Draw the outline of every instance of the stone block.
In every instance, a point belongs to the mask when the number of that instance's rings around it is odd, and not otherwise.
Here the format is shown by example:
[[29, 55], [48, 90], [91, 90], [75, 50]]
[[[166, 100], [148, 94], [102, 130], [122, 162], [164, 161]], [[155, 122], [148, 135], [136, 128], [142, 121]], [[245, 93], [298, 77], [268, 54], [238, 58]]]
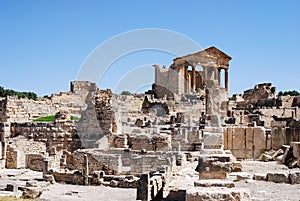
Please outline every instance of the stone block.
[[233, 173], [230, 173], [230, 176], [235, 177], [234, 181], [239, 181], [252, 179], [252, 178], [251, 174], [244, 172], [237, 172]]
[[235, 187], [235, 185], [232, 181], [228, 180], [210, 179], [212, 180], [203, 180], [194, 182], [194, 186], [197, 187], [222, 187], [231, 188]]
[[253, 157], [253, 150], [250, 150], [242, 149], [240, 150], [231, 150], [233, 155], [237, 158], [240, 159], [254, 158]]
[[233, 140], [233, 134], [232, 136], [233, 132], [234, 129], [233, 128], [229, 128], [227, 129], [228, 133], [227, 131], [228, 139], [228, 143], [227, 141], [228, 145], [228, 149], [230, 150], [234, 148], [232, 146]]
[[267, 175], [266, 174], [256, 173], [253, 175], [253, 179], [255, 180], [259, 180], [266, 181], [267, 177]]
[[273, 150], [277, 150], [281, 148], [281, 146], [285, 144], [285, 134], [286, 132], [284, 127], [273, 127], [272, 130], [272, 148]]
[[242, 170], [242, 163], [239, 161], [235, 161], [233, 162], [232, 163], [232, 172], [241, 172]]
[[223, 132], [224, 147], [225, 151], [226, 150], [230, 149], [228, 147], [228, 132], [229, 128], [225, 128]]
[[254, 142], [253, 140], [255, 150], [265, 150], [266, 148], [266, 136], [265, 129], [262, 127], [255, 127], [254, 129], [253, 127], [254, 134], [253, 132], [254, 138]]
[[256, 149], [254, 150], [253, 151], [253, 157], [251, 158], [258, 158], [264, 153], [265, 149]]
[[242, 150], [246, 148], [245, 144], [246, 141], [245, 136], [246, 138], [245, 133], [245, 128], [234, 128], [233, 133], [233, 138], [232, 136], [233, 140], [232, 145], [233, 145], [232, 147], [233, 149], [237, 149]]
[[254, 146], [254, 138], [253, 134], [254, 130], [252, 127], [248, 127], [247, 129], [246, 127], [246, 149], [248, 150], [252, 150]]
[[41, 154], [26, 154], [26, 162], [25, 166], [28, 170], [29, 169], [36, 171], [41, 171], [43, 170], [43, 166], [44, 156]]
[[272, 156], [271, 156], [267, 154], [265, 154], [263, 153], [259, 158], [260, 161], [269, 162], [267, 161], [272, 161], [273, 160]]
[[204, 133], [204, 148], [207, 149], [218, 149], [223, 148], [223, 133]]
[[284, 154], [284, 151], [282, 149], [278, 149], [272, 156], [272, 159], [275, 160], [276, 160], [277, 157]]
[[275, 172], [271, 173], [267, 173], [267, 181], [278, 183], [290, 183], [289, 177], [289, 173], [287, 172]]
[[291, 184], [300, 184], [300, 172], [290, 172], [290, 178], [289, 176]]
[[224, 179], [228, 178], [228, 174], [231, 170], [231, 166], [230, 157], [224, 154], [225, 155], [218, 155], [212, 156], [214, 155], [199, 156], [198, 161], [198, 165], [196, 169], [199, 173], [199, 179]]
[[220, 187], [205, 188], [193, 187], [195, 188], [191, 188], [186, 191], [186, 201], [221, 201], [219, 200], [234, 201], [238, 200], [241, 201], [250, 201], [251, 199], [250, 193], [249, 189], [239, 188], [218, 188]]
[[291, 142], [291, 147], [293, 147], [293, 154], [295, 158], [299, 158], [300, 156], [300, 142]]
[[228, 179], [229, 176], [228, 173], [227, 173], [223, 171], [202, 171], [204, 172], [200, 172], [199, 175], [199, 179], [202, 180], [220, 179], [222, 180], [223, 178], [223, 180]]

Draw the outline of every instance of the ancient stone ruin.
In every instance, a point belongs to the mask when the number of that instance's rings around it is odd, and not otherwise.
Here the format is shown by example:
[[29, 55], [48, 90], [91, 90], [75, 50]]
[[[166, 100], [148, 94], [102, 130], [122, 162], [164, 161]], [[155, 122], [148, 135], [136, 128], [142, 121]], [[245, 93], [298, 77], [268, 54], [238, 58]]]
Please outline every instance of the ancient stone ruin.
[[[110, 186], [116, 188], [136, 188], [136, 200], [184, 200], [188, 201], [199, 200], [251, 200], [250, 189], [237, 187], [231, 177], [243, 177], [237, 173], [243, 170], [240, 160], [248, 159], [268, 161], [277, 160], [296, 170], [300, 165], [300, 146], [299, 97], [283, 96], [276, 96], [276, 88], [269, 83], [256, 85], [253, 89], [228, 97], [229, 62], [232, 58], [213, 46], [199, 52], [174, 59], [170, 68], [154, 65], [155, 75], [155, 82], [152, 89], [145, 94], [123, 95], [113, 94], [109, 89], [105, 90], [99, 89], [96, 84], [86, 81], [72, 81], [70, 91], [39, 99], [35, 101], [13, 97], [5, 97], [0, 100], [0, 118], [1, 154], [0, 169], [28, 169], [42, 173], [42, 179], [50, 183], [57, 182], [78, 185]], [[259, 180], [300, 184], [300, 170], [287, 173], [267, 173], [263, 175], [255, 175], [255, 180]], [[43, 194], [43, 188], [34, 194], [30, 185], [8, 184], [7, 189], [18, 189], [31, 198], [37, 198]], [[53, 117], [53, 121], [41, 121], [40, 117]], [[198, 176], [187, 179], [183, 176], [194, 173]], [[183, 173], [188, 169], [190, 173]]]

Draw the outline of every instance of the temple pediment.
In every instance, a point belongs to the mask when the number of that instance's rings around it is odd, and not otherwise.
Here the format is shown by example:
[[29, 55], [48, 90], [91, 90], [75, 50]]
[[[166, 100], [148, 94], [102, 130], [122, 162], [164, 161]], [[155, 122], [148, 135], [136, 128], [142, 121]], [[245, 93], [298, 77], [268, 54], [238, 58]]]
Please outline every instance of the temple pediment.
[[228, 55], [220, 50], [213, 46], [195, 53], [180, 57], [173, 59], [174, 63], [172, 64], [171, 68], [180, 68], [184, 66], [198, 66], [196, 65], [203, 66], [213, 66], [215, 67], [227, 69], [229, 65], [229, 62], [232, 58]]

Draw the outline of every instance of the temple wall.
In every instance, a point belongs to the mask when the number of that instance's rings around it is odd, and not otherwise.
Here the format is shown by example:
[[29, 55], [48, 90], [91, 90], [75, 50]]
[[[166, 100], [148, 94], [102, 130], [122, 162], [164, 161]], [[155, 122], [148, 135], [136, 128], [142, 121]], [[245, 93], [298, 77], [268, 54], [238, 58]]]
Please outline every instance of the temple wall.
[[155, 67], [155, 85], [157, 85], [163, 87], [171, 92], [176, 94], [180, 94], [184, 93], [184, 79], [182, 73], [183, 72], [178, 72], [177, 70], [164, 68], [159, 67]]

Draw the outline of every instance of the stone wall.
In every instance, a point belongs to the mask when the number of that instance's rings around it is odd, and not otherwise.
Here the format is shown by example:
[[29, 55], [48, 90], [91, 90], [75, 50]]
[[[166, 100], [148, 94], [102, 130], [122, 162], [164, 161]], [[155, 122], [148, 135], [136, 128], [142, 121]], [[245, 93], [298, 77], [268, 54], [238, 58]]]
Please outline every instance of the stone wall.
[[84, 170], [84, 155], [87, 155], [88, 159], [88, 163], [89, 171], [91, 174], [95, 171], [104, 171], [107, 175], [116, 174], [139, 175], [145, 172], [156, 170], [162, 168], [168, 168], [168, 170], [172, 170], [176, 165], [176, 160], [178, 156], [178, 152], [146, 152], [142, 153], [139, 151], [135, 151], [119, 149], [106, 150], [92, 149], [87, 149], [83, 150], [79, 150], [74, 152], [71, 157], [72, 157], [70, 164], [73, 164], [69, 167], [72, 169]]
[[26, 166], [25, 168], [36, 171], [43, 171], [43, 166], [44, 158], [45, 160], [44, 154], [31, 153], [27, 154], [26, 155]]
[[48, 148], [56, 147], [57, 151], [64, 150], [73, 151], [81, 147], [81, 141], [77, 133], [75, 125], [73, 121], [65, 121], [63, 122], [39, 122], [41, 123], [36, 122], [30, 123], [31, 122], [23, 123], [11, 123], [10, 130], [11, 128], [11, 139], [14, 140], [13, 136], [14, 137], [18, 136], [22, 136], [27, 139], [39, 142], [45, 143]]
[[297, 142], [300, 141], [300, 128], [295, 125], [291, 125], [286, 128], [286, 122], [274, 122], [271, 129], [267, 130], [263, 127], [228, 127], [224, 128], [224, 149], [231, 150], [235, 157], [244, 159], [251, 158], [258, 158], [264, 151], [271, 150], [276, 150], [281, 149], [283, 145], [289, 145], [293, 142]]
[[92, 173], [96, 171], [105, 171], [106, 174], [113, 174], [117, 175], [121, 173], [122, 162], [120, 154], [109, 154], [103, 153], [94, 149], [87, 149], [83, 150], [79, 150], [73, 153], [72, 156], [72, 163], [70, 167], [70, 168], [75, 169], [77, 169], [83, 172], [84, 170], [84, 155], [87, 155], [88, 159], [88, 164], [89, 172]]
[[254, 89], [250, 89], [244, 92], [243, 96], [244, 100], [247, 100], [251, 102], [252, 103], [256, 103], [258, 100], [263, 99], [275, 98], [276, 94], [276, 89], [274, 86], [273, 88], [271, 83], [262, 83], [264, 84], [259, 84], [254, 87]]
[[46, 146], [45, 142], [41, 142], [35, 141], [32, 139], [27, 139], [23, 136], [17, 136], [19, 137], [12, 138], [9, 142], [8, 147], [7, 145], [6, 160], [6, 168], [11, 168], [15, 169], [20, 168], [24, 168], [27, 166], [26, 163], [26, 154], [40, 154], [45, 155], [46, 151]]
[[6, 98], [0, 98], [0, 122], [6, 122], [7, 119], [6, 114]]
[[58, 94], [53, 94], [49, 97], [40, 98], [36, 101], [25, 98], [12, 97], [0, 98], [0, 122], [27, 122], [40, 117], [52, 115], [62, 110], [67, 111], [72, 115], [80, 117], [81, 111], [86, 108], [86, 103], [89, 98], [88, 94], [96, 90], [96, 84], [89, 82], [71, 82], [71, 92], [62, 92]]
[[257, 158], [266, 150], [272, 149], [271, 148], [271, 140], [268, 136], [264, 127], [226, 127], [228, 128], [224, 128], [224, 149], [229, 150], [231, 150], [233, 154], [235, 157], [244, 159], [247, 158]]
[[[66, 122], [44, 123], [11, 123], [8, 128], [10, 129], [9, 134], [3, 139], [7, 145], [6, 154], [6, 168], [33, 168], [33, 170], [41, 170], [41, 156], [45, 157], [49, 157], [51, 168], [60, 168], [60, 160], [63, 151], [69, 151], [71, 152], [81, 147], [81, 142], [77, 134], [74, 122], [70, 122]], [[25, 162], [32, 163], [35, 159], [39, 159], [31, 165]]]
[[16, 97], [7, 97], [6, 100], [5, 98], [6, 102], [5, 104], [6, 108], [2, 108], [2, 110], [5, 110], [5, 121], [8, 122], [28, 122], [39, 117], [53, 115], [58, 112], [58, 111], [63, 110], [69, 111], [72, 115], [78, 116], [80, 115], [80, 111], [75, 111], [73, 108], [73, 104], [69, 102], [64, 102], [52, 103], [51, 100], [45, 101], [47, 100], [37, 101], [26, 99], [20, 99]]
[[160, 67], [159, 65], [155, 65], [155, 89], [155, 93], [158, 98], [164, 97], [164, 95], [171, 94], [171, 93], [176, 94], [183, 94], [184, 92], [184, 85], [185, 83], [182, 72], [174, 69], [169, 69], [165, 67]]

